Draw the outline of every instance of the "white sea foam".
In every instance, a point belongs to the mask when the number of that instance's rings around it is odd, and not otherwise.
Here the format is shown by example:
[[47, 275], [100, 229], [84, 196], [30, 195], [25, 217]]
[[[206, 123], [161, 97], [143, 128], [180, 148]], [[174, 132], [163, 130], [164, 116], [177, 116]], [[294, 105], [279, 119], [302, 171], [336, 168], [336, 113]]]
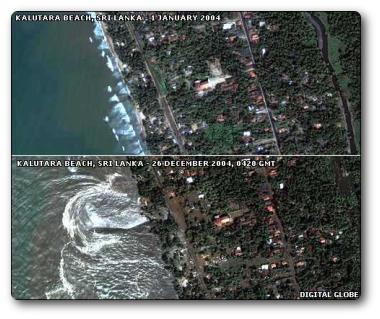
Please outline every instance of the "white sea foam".
[[119, 97], [115, 94], [111, 96], [109, 100], [111, 102], [120, 102]]
[[[115, 138], [121, 144], [121, 151], [133, 154], [144, 154], [144, 149], [140, 140], [137, 144], [136, 140], [141, 138], [139, 134], [142, 130], [140, 122], [135, 118], [140, 114], [137, 114], [132, 105], [129, 105], [130, 101], [126, 100], [126, 96], [130, 97], [131, 96], [129, 88], [123, 79], [122, 73], [117, 59], [111, 49], [101, 23], [95, 19], [96, 15], [94, 11], [89, 13], [94, 19], [94, 37], [97, 42], [97, 47], [103, 58], [105, 58], [107, 67], [111, 71], [116, 82], [116, 86], [114, 88], [110, 85], [107, 86], [107, 93], [116, 92], [118, 94], [113, 94], [109, 99], [110, 103], [116, 103], [111, 112], [105, 119], [113, 131]], [[120, 140], [119, 135], [123, 136], [123, 140]], [[132, 146], [136, 147], [133, 149], [130, 147]], [[131, 117], [135, 120], [131, 121]]]
[[[135, 182], [131, 178], [131, 173], [127, 169], [105, 168], [106, 169], [81, 170], [81, 174], [71, 174], [64, 169], [65, 177], [59, 178], [53, 174], [47, 183], [49, 191], [45, 197], [51, 208], [50, 214], [54, 215], [62, 213], [63, 233], [59, 224], [51, 225], [58, 231], [53, 236], [46, 238], [59, 251], [53, 250], [45, 253], [52, 254], [56, 272], [52, 275], [46, 274], [45, 278], [49, 278], [49, 285], [40, 284], [47, 299], [83, 298], [175, 298], [175, 292], [173, 288], [171, 274], [164, 268], [156, 236], [150, 232], [149, 226], [144, 224], [148, 219], [143, 215], [138, 197], [138, 192]], [[46, 258], [45, 254], [38, 254], [37, 258]]]
[[106, 55], [107, 62], [106, 63], [108, 67], [111, 71], [112, 72], [114, 72], [115, 69], [113, 61], [110, 57], [109, 55]]
[[62, 248], [61, 252], [61, 256], [59, 270], [59, 275], [61, 282], [63, 286], [64, 291], [68, 293], [71, 298], [74, 299], [74, 287], [67, 279], [65, 275], [65, 267], [63, 255], [64, 250], [68, 244], [67, 244]]
[[[84, 248], [84, 251], [95, 251], [100, 247], [99, 240], [93, 240], [94, 232], [98, 228], [103, 228], [130, 229], [140, 225], [148, 221], [146, 217], [140, 214], [140, 209], [137, 202], [132, 205], [130, 197], [126, 194], [118, 192], [112, 189], [113, 180], [119, 175], [111, 175], [106, 181], [95, 185], [88, 185], [69, 199], [65, 207], [62, 218], [62, 223], [70, 237], [77, 247]], [[129, 209], [123, 210], [113, 208], [114, 203], [122, 202]], [[85, 246], [91, 246], [93, 242], [96, 242], [97, 248]], [[103, 239], [107, 239], [104, 244], [114, 242], [107, 238]], [[107, 205], [100, 210], [98, 204]]]
[[72, 173], [76, 173], [78, 171], [78, 167], [68, 167], [68, 170]]
[[124, 87], [119, 90], [119, 94], [124, 95], [130, 95], [130, 92], [128, 88]]
[[109, 50], [109, 46], [107, 41], [103, 38], [101, 42], [98, 47], [99, 50]]

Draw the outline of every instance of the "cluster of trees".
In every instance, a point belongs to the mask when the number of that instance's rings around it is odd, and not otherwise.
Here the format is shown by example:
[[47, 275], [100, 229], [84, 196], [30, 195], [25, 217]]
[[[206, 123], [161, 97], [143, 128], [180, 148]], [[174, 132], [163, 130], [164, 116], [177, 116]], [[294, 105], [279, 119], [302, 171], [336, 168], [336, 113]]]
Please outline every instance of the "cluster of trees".
[[[120, 60], [128, 66], [123, 72], [124, 78], [132, 94], [132, 97], [139, 106], [141, 110], [147, 118], [143, 122], [146, 134], [146, 141], [149, 151], [154, 154], [174, 154], [179, 153], [178, 146], [172, 142], [171, 132], [165, 123], [165, 117], [157, 99], [157, 91], [146, 70], [142, 53], [136, 49], [136, 44], [129, 32], [125, 23], [120, 21], [107, 21], [107, 31], [113, 41], [115, 50]], [[145, 74], [147, 80], [145, 83], [140, 74]], [[151, 119], [155, 119], [153, 125], [149, 123]], [[162, 145], [166, 145], [166, 149], [162, 150]], [[123, 43], [123, 45], [116, 45], [116, 42]]]
[[[359, 13], [355, 12], [337, 12], [327, 12], [327, 18], [330, 33], [344, 43], [344, 50], [340, 47], [338, 54], [340, 63], [342, 70], [341, 74], [338, 74], [338, 78], [348, 82], [347, 87], [349, 94], [349, 99], [354, 119], [360, 127], [361, 111], [361, 18]], [[360, 142], [360, 136], [357, 136], [357, 142]], [[360, 130], [355, 132], [360, 134]]]
[[[317, 36], [312, 26], [308, 22], [301, 12], [259, 12], [254, 15], [253, 22], [264, 21], [266, 26], [257, 29], [260, 36], [260, 42], [254, 49], [260, 81], [266, 92], [267, 98], [272, 98], [277, 102], [269, 104], [275, 115], [284, 114], [288, 119], [285, 124], [289, 130], [289, 134], [279, 135], [282, 153], [307, 153], [318, 154], [345, 153], [346, 144], [343, 126], [339, 127], [337, 123], [341, 122], [341, 116], [338, 104], [338, 97], [332, 83], [330, 70], [323, 60], [317, 45]], [[313, 127], [313, 123], [322, 123], [322, 129], [316, 131]], [[266, 54], [261, 53], [265, 47]]]
[[[189, 131], [193, 123], [197, 124], [199, 128], [196, 132], [186, 135], [186, 140], [190, 141], [193, 146], [188, 147], [190, 153], [215, 153], [220, 147], [220, 140], [212, 138], [218, 114], [225, 117], [222, 125], [233, 126], [233, 140], [224, 147], [225, 153], [241, 153], [254, 152], [254, 149], [247, 149], [241, 138], [244, 130], [250, 130], [255, 139], [264, 139], [272, 137], [272, 133], [264, 130], [270, 126], [269, 122], [252, 124], [251, 121], [254, 115], [248, 112], [247, 108], [252, 102], [249, 97], [248, 89], [256, 81], [249, 77], [246, 71], [246, 67], [241, 61], [237, 52], [248, 49], [246, 41], [240, 37], [236, 37], [238, 31], [236, 29], [227, 31], [222, 29], [223, 21], [205, 22], [179, 22], [151, 21], [145, 24], [136, 23], [136, 28], [144, 44], [144, 50], [164, 80], [167, 91], [167, 99], [174, 112], [177, 122], [184, 125]], [[216, 63], [220, 62], [222, 73], [231, 76], [227, 83], [236, 85], [237, 89], [223, 90], [220, 84], [212, 91], [201, 97], [197, 96], [193, 83], [198, 80], [203, 81], [211, 77], [210, 63]], [[234, 14], [224, 12], [220, 19], [229, 18]], [[153, 35], [156, 42], [151, 43], [147, 39]], [[232, 44], [226, 39], [231, 36], [235, 37]], [[167, 38], [162, 42], [162, 36]], [[216, 12], [207, 14], [221, 14]], [[174, 37], [178, 39], [168, 41]]]
[[[213, 298], [226, 298], [259, 299], [266, 298], [274, 285], [284, 298], [292, 298], [294, 292], [292, 282], [282, 281], [279, 285], [276, 278], [283, 273], [289, 276], [289, 268], [277, 269], [275, 275], [264, 278], [258, 267], [275, 256], [277, 260], [285, 258], [282, 251], [274, 253], [276, 247], [269, 243], [268, 213], [264, 208], [265, 204], [260, 194], [268, 180], [251, 167], [220, 167], [195, 168], [204, 172], [196, 175], [194, 184], [187, 184], [181, 168], [170, 168], [175, 171], [163, 181], [164, 188], [175, 189], [176, 196], [183, 198], [184, 205], [183, 210], [187, 226], [184, 239], [192, 245], [197, 256], [204, 256], [206, 263], [203, 268], [204, 281], [208, 291]], [[296, 268], [296, 279], [302, 291], [315, 289], [360, 291], [360, 158], [301, 158], [279, 159], [276, 164], [278, 175], [269, 179], [272, 188], [279, 218], [283, 227], [289, 251], [295, 264], [300, 261], [306, 262], [304, 266]], [[204, 289], [199, 286], [199, 278], [193, 275], [195, 267], [182, 252], [186, 250], [183, 239], [180, 239], [178, 228], [173, 218], [169, 215], [166, 219], [154, 219], [153, 230], [159, 234], [162, 243], [163, 259], [176, 278], [175, 283], [180, 299], [205, 298]], [[162, 190], [155, 182], [153, 176], [147, 167], [131, 168], [138, 181], [139, 194], [150, 199], [146, 211], [153, 216], [157, 216], [158, 211], [167, 209], [162, 194]], [[214, 216], [230, 213], [238, 208], [248, 209], [243, 216], [236, 218], [232, 224], [219, 228], [214, 225]], [[180, 280], [184, 277], [189, 280], [187, 287], [180, 286]], [[241, 247], [242, 256], [235, 256], [236, 247]], [[194, 218], [194, 214], [202, 214], [201, 220]], [[203, 194], [205, 198], [199, 199], [197, 194]], [[286, 187], [278, 187], [282, 182]]]
[[[198, 256], [205, 256], [207, 264], [204, 268], [204, 278], [207, 289], [214, 298], [223, 298], [260, 299], [265, 298], [267, 289], [273, 282], [262, 279], [255, 259], [270, 258], [273, 248], [268, 243], [268, 226], [265, 220], [267, 213], [264, 208], [264, 203], [259, 194], [260, 186], [265, 182], [265, 178], [251, 169], [236, 167], [211, 167], [204, 169], [204, 173], [196, 176], [196, 182], [190, 185], [184, 182], [184, 178], [179, 177], [168, 182], [176, 191], [177, 196], [185, 197], [185, 205], [184, 210], [187, 226], [186, 239], [194, 248]], [[215, 215], [225, 215], [239, 208], [248, 209], [243, 216], [235, 218], [233, 223], [222, 228], [215, 227], [214, 220]], [[195, 211], [199, 211], [203, 217], [201, 221], [193, 217]], [[237, 247], [241, 248], [243, 255], [235, 257], [235, 251]], [[198, 200], [197, 194], [204, 194], [204, 199]]]
[[[301, 260], [306, 262], [306, 266], [297, 270], [297, 280], [302, 290], [311, 290], [320, 288], [332, 291], [360, 291], [360, 158], [349, 158], [342, 160], [338, 158], [297, 158], [296, 166], [288, 166], [290, 158], [280, 163], [278, 180], [285, 183], [286, 187], [282, 190], [277, 188], [275, 193], [278, 203], [278, 210], [295, 261]], [[304, 251], [301, 255], [298, 253], [303, 246]], [[348, 177], [342, 172], [348, 172]]]

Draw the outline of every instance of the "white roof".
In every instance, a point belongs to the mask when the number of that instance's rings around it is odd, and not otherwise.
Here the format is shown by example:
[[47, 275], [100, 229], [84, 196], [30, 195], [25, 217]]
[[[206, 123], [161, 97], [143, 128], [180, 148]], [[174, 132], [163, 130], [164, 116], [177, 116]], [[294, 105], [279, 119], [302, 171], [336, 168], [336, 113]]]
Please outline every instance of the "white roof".
[[223, 30], [227, 30], [231, 29], [234, 24], [235, 26], [235, 22], [230, 22], [223, 24]]
[[194, 180], [193, 177], [188, 177], [187, 179], [186, 177], [186, 181], [189, 183], [193, 183]]
[[251, 136], [251, 132], [249, 131], [245, 131], [244, 133], [243, 131], [243, 136], [244, 136], [248, 137]]

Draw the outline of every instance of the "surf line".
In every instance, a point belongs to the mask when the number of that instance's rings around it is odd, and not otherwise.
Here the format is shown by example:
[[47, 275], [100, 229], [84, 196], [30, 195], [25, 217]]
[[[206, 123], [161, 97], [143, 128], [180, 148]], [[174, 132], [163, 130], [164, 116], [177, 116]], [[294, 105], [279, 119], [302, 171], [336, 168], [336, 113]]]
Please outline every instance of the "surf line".
[[[93, 32], [95, 39], [99, 44], [97, 48], [101, 51], [101, 56], [106, 59], [106, 65], [118, 83], [113, 87], [110, 85], [107, 86], [107, 91], [111, 96], [108, 101], [112, 104], [111, 112], [103, 119], [111, 128], [114, 136], [121, 148], [123, 154], [140, 155], [144, 155], [147, 150], [145, 139], [145, 132], [143, 124], [143, 120], [145, 117], [140, 110], [138, 105], [133, 99], [123, 76], [122, 70], [125, 66], [119, 58], [114, 48], [112, 40], [107, 33], [105, 24], [97, 20], [95, 12], [88, 12], [93, 18], [95, 26]], [[93, 44], [95, 41], [90, 36], [89, 41]]]

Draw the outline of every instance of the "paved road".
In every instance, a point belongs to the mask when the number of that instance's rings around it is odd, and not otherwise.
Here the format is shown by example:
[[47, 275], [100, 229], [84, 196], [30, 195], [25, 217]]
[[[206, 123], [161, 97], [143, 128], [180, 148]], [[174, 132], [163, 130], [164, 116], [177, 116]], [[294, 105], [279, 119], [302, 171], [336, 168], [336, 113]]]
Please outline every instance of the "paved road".
[[[284, 252], [284, 256], [289, 266], [289, 273], [290, 271], [292, 281], [297, 294], [298, 295], [300, 291], [300, 287], [297, 281], [293, 257], [292, 258], [291, 251], [291, 247], [290, 247], [286, 238], [283, 226], [280, 218], [278, 214], [278, 208], [274, 201], [273, 205], [275, 208], [275, 213], [272, 214], [273, 218], [278, 226], [281, 233], [281, 241], [283, 242]], [[265, 179], [265, 183], [266, 183], [271, 193], [274, 194], [274, 192], [272, 188], [272, 186], [268, 178], [268, 170], [270, 169], [263, 169], [262, 168], [261, 173]]]
[[181, 134], [180, 134], [178, 126], [176, 122], [171, 108], [167, 101], [165, 94], [161, 91], [161, 87], [159, 82], [156, 77], [154, 72], [152, 72], [151, 67], [148, 61], [145, 56], [144, 51], [139, 40], [136, 35], [134, 28], [132, 24], [127, 22], [126, 24], [129, 32], [133, 38], [141, 53], [148, 72], [153, 80], [155, 86], [158, 94], [158, 100], [161, 107], [164, 113], [166, 119], [172, 131], [176, 141], [180, 149], [181, 154], [187, 154], [187, 151], [184, 146], [184, 142]]
[[[265, 107], [267, 112], [271, 127], [274, 139], [276, 143], [276, 147], [279, 155], [281, 153], [279, 145], [279, 141], [276, 129], [274, 123], [273, 119], [272, 114], [268, 106], [265, 93], [262, 86], [261, 86], [260, 82], [258, 82], [259, 88], [263, 97]], [[242, 12], [239, 12], [242, 23], [250, 53], [251, 59], [255, 67], [256, 63], [253, 53], [251, 45], [249, 41], [248, 31], [246, 26]]]

